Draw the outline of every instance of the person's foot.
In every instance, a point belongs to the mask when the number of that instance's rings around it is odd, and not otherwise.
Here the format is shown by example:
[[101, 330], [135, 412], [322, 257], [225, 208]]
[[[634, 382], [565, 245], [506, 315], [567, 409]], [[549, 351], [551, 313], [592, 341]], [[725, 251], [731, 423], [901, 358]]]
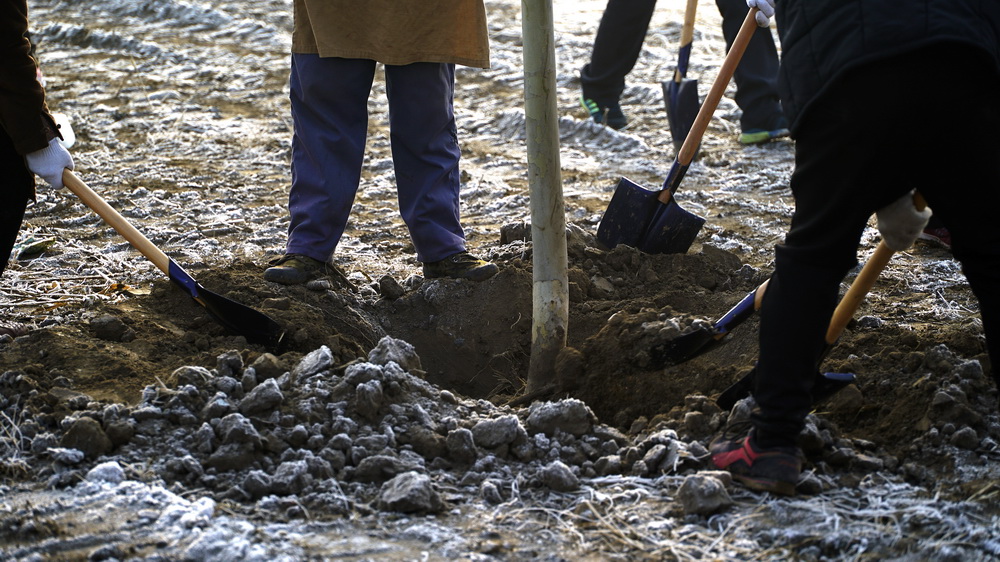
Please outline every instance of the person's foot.
[[932, 228], [929, 227], [924, 229], [918, 236], [918, 239], [927, 241], [933, 244], [941, 247], [947, 250], [951, 250], [951, 240], [950, 231], [946, 228], [942, 227]]
[[797, 448], [760, 448], [755, 444], [753, 432], [743, 437], [728, 437], [724, 435], [714, 440], [710, 446], [712, 460], [716, 467], [730, 472], [734, 478], [749, 488], [755, 490], [790, 496], [795, 494], [795, 488], [801, 472], [801, 460]]
[[25, 324], [17, 322], [2, 320], [0, 320], [0, 336], [9, 336], [12, 338], [16, 338], [27, 334], [30, 330], [29, 326]]
[[784, 116], [777, 116], [769, 126], [757, 128], [749, 128], [743, 131], [739, 138], [741, 144], [748, 145], [765, 143], [777, 138], [786, 137], [790, 135], [787, 121]]
[[263, 278], [268, 281], [286, 285], [302, 284], [318, 278], [326, 274], [328, 265], [323, 261], [317, 260], [301, 254], [286, 254], [269, 262], [270, 267], [264, 271]]
[[498, 272], [498, 267], [494, 264], [476, 257], [464, 250], [437, 262], [428, 262], [423, 264], [423, 274], [426, 279], [439, 278], [447, 278], [468, 279], [474, 281], [483, 281], [492, 277]]
[[581, 104], [595, 122], [599, 124], [606, 124], [610, 127], [617, 130], [624, 128], [628, 122], [622, 110], [618, 101], [607, 103], [595, 101], [582, 95], [580, 99]]

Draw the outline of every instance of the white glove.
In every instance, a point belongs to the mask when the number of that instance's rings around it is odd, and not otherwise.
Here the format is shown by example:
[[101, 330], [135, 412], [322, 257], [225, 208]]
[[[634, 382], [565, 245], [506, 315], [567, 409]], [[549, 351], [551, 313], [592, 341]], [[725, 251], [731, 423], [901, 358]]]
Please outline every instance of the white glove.
[[43, 179], [56, 189], [63, 188], [62, 174], [64, 169], [74, 170], [74, 163], [72, 157], [66, 148], [56, 138], [50, 141], [47, 147], [25, 155], [27, 166], [31, 171]]
[[774, 16], [775, 10], [775, 0], [746, 0], [747, 6], [750, 8], [758, 8], [755, 18], [760, 27], [768, 27], [770, 24], [770, 18]]
[[911, 246], [926, 226], [932, 214], [930, 207], [918, 212], [913, 201], [913, 191], [907, 194], [876, 212], [878, 228], [886, 245], [895, 251], [905, 250]]

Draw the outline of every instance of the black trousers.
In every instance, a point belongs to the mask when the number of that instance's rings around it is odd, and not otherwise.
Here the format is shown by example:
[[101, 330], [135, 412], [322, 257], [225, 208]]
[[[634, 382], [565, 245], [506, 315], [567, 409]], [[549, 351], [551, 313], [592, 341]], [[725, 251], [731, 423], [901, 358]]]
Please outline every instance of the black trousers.
[[[776, 248], [775, 271], [762, 302], [759, 357], [755, 398], [761, 410], [753, 419], [761, 446], [792, 446], [811, 405], [810, 391], [825, 333], [838, 298], [839, 285], [857, 261], [857, 248], [868, 219], [876, 210], [916, 188], [952, 236], [952, 250], [979, 302], [993, 377], [997, 381], [1000, 356], [1000, 232], [995, 223], [1000, 204], [1000, 105], [996, 98], [1000, 80], [993, 63], [971, 46], [943, 44], [872, 63], [852, 71], [828, 87], [803, 115], [796, 143], [796, 166], [790, 181], [796, 207], [785, 242]], [[930, 68], [949, 68], [947, 82], [934, 80], [926, 71]]]
[[[632, 70], [640, 53], [657, 0], [609, 0], [602, 17], [594, 43], [591, 60], [581, 71], [581, 80], [584, 97], [590, 98], [603, 106], [618, 101], [625, 87], [625, 78]], [[751, 129], [773, 130], [775, 120], [782, 115], [776, 86], [779, 60], [770, 28], [759, 28], [751, 40], [734, 74], [737, 90], [735, 100], [743, 112], [740, 125], [745, 132]], [[748, 12], [745, 0], [716, 0], [723, 19], [723, 34], [727, 43], [727, 50], [734, 40]], [[671, 79], [666, 74], [664, 80]]]
[[34, 181], [34, 176], [26, 167], [23, 156], [17, 153], [10, 138], [6, 132], [0, 129], [0, 168], [4, 174], [0, 191], [0, 275], [5, 269], [22, 223], [23, 217], [29, 200], [33, 197]]

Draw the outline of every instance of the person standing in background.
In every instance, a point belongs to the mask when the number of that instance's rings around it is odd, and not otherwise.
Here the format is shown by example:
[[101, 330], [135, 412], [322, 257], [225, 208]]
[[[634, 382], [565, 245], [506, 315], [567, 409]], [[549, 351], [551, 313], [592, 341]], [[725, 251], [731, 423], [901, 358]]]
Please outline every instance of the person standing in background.
[[[620, 106], [620, 98], [625, 87], [625, 78], [634, 66], [640, 53], [657, 0], [609, 0], [602, 17], [594, 43], [590, 62], [582, 68], [580, 76], [582, 89], [581, 103], [595, 121], [601, 124], [607, 115], [607, 125], [615, 129], [626, 127], [628, 121]], [[777, 90], [779, 59], [770, 27], [760, 27], [752, 37], [734, 75], [737, 88], [735, 100], [742, 111], [739, 141], [743, 144], [757, 144], [788, 135], [787, 122], [782, 111]], [[748, 11], [745, 0], [715, 0], [723, 19], [722, 31], [727, 45], [727, 51], [736, 37]]]
[[427, 278], [451, 277], [482, 281], [498, 273], [497, 266], [468, 253], [459, 211], [460, 157], [453, 103], [456, 64], [482, 68], [489, 67], [489, 49], [483, 0], [371, 0], [361, 3], [345, 0], [295, 0], [290, 85], [291, 108], [294, 126], [292, 146], [292, 179], [288, 205], [291, 220], [285, 254], [264, 271], [264, 280], [285, 284], [301, 284], [322, 275], [344, 232], [359, 185], [367, 135], [369, 97], [377, 64], [384, 64], [392, 154], [400, 211]]

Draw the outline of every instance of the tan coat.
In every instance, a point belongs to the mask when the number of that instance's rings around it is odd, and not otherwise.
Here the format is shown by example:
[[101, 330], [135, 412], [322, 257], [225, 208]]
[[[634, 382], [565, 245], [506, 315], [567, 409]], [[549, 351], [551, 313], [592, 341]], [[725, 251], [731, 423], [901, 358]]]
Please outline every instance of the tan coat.
[[292, 48], [293, 53], [311, 53], [326, 57], [371, 59], [385, 64], [402, 65], [418, 62], [453, 63], [466, 66], [489, 68], [489, 51], [484, 0], [294, 0], [294, 26]]

